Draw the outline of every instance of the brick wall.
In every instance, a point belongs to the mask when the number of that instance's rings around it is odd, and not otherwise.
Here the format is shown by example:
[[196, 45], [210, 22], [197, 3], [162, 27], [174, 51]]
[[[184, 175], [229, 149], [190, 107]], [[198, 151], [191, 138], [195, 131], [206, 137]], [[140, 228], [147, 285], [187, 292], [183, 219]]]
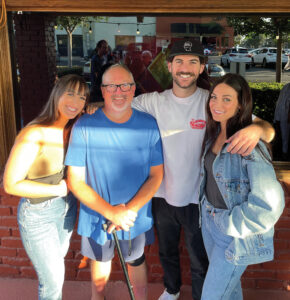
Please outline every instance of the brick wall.
[[[242, 282], [244, 288], [279, 290], [290, 290], [290, 190], [289, 186], [283, 185], [286, 195], [286, 206], [283, 214], [276, 226], [275, 239], [275, 257], [274, 261], [248, 267], [243, 277]], [[0, 277], [31, 278], [36, 278], [34, 270], [23, 248], [18, 229], [17, 222], [17, 207], [19, 198], [14, 196], [8, 195], [3, 190], [2, 180], [0, 178]], [[90, 280], [89, 268], [78, 269], [82, 257], [80, 251], [80, 239], [75, 230], [71, 240], [70, 248], [66, 257], [66, 280]], [[146, 248], [146, 255], [149, 271], [149, 283], [162, 282], [162, 270], [158, 256], [158, 243], [156, 239], [156, 243]], [[191, 284], [189, 265], [189, 258], [187, 254], [183, 236], [180, 244], [181, 252], [181, 259], [183, 279], [183, 283], [187, 285]], [[112, 272], [110, 280], [123, 280], [124, 278], [118, 259], [117, 254], [113, 261]]]
[[32, 14], [14, 15], [15, 33], [16, 57], [21, 80], [20, 81], [20, 93], [21, 111], [23, 123], [26, 124], [39, 114], [42, 107], [46, 103], [55, 80], [56, 70], [56, 54], [54, 36], [54, 19], [48, 15], [39, 13], [35, 14], [31, 13]]
[[275, 240], [274, 238], [275, 253], [274, 260], [270, 262], [249, 266], [244, 274], [242, 282], [244, 288], [264, 289], [275, 290], [286, 290], [290, 291], [290, 185], [285, 183], [282, 184], [285, 194], [285, 208], [283, 213], [275, 227]]

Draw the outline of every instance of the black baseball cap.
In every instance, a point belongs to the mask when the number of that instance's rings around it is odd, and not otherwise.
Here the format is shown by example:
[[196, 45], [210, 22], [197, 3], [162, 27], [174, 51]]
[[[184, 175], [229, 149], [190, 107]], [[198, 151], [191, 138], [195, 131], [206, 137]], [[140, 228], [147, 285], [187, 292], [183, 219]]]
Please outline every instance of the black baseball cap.
[[193, 55], [203, 57], [205, 57], [204, 53], [204, 49], [201, 43], [198, 41], [191, 39], [184, 39], [174, 42], [170, 50], [168, 57], [169, 58], [179, 55]]

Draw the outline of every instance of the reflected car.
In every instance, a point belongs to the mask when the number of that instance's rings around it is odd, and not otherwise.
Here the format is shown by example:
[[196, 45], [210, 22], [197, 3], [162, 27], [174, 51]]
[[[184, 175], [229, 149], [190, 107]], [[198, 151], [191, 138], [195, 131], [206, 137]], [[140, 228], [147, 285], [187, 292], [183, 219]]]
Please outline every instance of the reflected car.
[[256, 65], [254, 63], [254, 56], [258, 54], [259, 50], [258, 47], [257, 49], [253, 49], [248, 51], [248, 52], [251, 56], [252, 64], [252, 66]]
[[[276, 64], [277, 56], [277, 48], [273, 47], [263, 47], [258, 49], [257, 48], [258, 52], [254, 57], [253, 55], [253, 65], [260, 64], [265, 68], [266, 67], [271, 64], [274, 65]], [[282, 57], [281, 55], [282, 64], [286, 64], [288, 60], [288, 58], [284, 50], [282, 50]]]
[[247, 48], [239, 47], [228, 48], [222, 55], [221, 58], [221, 65], [224, 66], [230, 67], [230, 63], [233, 62], [244, 62], [248, 68], [249, 67], [250, 67], [252, 63], [252, 56], [248, 53], [248, 49]]
[[226, 73], [223, 68], [223, 67], [217, 64], [209, 64], [208, 66], [207, 64], [208, 73], [210, 77], [220, 77], [226, 74]]

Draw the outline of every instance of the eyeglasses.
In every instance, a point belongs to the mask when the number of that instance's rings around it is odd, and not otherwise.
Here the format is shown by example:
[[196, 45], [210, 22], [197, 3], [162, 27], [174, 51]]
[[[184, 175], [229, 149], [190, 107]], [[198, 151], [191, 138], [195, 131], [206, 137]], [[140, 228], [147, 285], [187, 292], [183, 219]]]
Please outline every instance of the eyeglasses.
[[102, 84], [101, 86], [106, 88], [107, 92], [111, 93], [116, 92], [118, 87], [119, 87], [122, 92], [127, 92], [131, 90], [131, 87], [135, 85], [135, 83], [125, 83], [123, 84], [116, 85], [114, 84], [108, 84], [106, 85]]

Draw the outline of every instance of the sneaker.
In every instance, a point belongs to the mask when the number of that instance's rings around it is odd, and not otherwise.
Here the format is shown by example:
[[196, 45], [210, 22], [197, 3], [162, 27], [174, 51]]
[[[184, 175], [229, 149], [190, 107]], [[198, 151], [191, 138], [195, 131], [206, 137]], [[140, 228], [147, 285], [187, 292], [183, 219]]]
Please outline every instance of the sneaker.
[[163, 293], [161, 295], [158, 300], [177, 300], [179, 298], [180, 292], [176, 293], [177, 294], [172, 294], [168, 293], [166, 289], [165, 289]]

